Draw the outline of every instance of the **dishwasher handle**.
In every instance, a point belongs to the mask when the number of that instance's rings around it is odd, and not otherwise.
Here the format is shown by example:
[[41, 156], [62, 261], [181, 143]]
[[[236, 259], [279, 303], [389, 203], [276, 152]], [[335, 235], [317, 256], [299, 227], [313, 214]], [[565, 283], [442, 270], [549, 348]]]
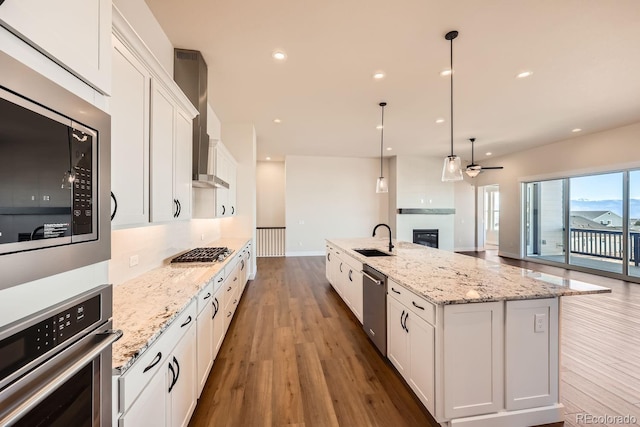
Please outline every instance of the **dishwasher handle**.
[[375, 284], [381, 286], [384, 284], [384, 280], [380, 280], [372, 276], [366, 272], [364, 271], [362, 271], [362, 273], [366, 278], [370, 280]]

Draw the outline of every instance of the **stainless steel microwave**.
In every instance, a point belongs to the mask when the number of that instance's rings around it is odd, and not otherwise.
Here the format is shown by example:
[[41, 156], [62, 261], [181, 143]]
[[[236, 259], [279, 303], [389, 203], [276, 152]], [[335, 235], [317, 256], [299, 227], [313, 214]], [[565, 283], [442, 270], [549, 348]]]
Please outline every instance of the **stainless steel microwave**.
[[4, 53], [0, 52], [0, 167], [0, 253], [1, 289], [110, 259], [109, 195], [110, 191], [110, 119], [109, 115]]

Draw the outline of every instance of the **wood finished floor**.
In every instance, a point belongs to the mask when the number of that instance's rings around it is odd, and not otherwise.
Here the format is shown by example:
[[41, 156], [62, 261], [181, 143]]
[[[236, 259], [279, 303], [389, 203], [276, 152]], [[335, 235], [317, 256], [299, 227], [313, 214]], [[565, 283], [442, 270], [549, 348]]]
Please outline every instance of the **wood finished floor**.
[[[437, 426], [408, 389], [393, 368], [378, 355], [362, 330], [358, 321], [326, 281], [323, 256], [299, 258], [258, 258], [258, 278], [248, 284], [189, 426], [303, 426], [307, 427], [344, 426]], [[574, 427], [587, 425], [577, 418], [578, 414], [635, 416], [640, 423], [640, 285], [553, 267], [500, 258], [488, 252], [487, 258], [497, 261], [610, 287], [612, 294], [563, 298], [562, 302], [561, 371], [561, 401], [566, 407], [565, 426]], [[621, 425], [591, 423], [592, 426]], [[468, 253], [484, 257], [484, 253]]]

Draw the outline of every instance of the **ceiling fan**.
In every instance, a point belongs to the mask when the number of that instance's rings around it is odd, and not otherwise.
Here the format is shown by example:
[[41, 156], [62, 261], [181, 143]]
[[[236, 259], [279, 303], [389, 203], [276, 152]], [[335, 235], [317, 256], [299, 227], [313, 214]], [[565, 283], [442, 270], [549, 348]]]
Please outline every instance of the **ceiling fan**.
[[472, 146], [472, 155], [471, 164], [467, 165], [465, 172], [469, 177], [473, 178], [477, 176], [481, 171], [485, 170], [500, 169], [504, 168], [501, 166], [487, 167], [483, 167], [479, 165], [474, 163], [474, 146], [475, 138], [470, 138]]

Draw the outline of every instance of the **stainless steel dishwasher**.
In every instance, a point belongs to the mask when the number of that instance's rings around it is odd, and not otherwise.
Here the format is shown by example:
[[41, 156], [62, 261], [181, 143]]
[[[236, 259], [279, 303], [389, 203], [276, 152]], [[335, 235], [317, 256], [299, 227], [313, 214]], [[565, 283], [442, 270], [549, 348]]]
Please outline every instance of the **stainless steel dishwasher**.
[[387, 277], [377, 270], [366, 264], [363, 267], [363, 328], [366, 333], [382, 355], [386, 356], [387, 352], [387, 320], [386, 309]]

